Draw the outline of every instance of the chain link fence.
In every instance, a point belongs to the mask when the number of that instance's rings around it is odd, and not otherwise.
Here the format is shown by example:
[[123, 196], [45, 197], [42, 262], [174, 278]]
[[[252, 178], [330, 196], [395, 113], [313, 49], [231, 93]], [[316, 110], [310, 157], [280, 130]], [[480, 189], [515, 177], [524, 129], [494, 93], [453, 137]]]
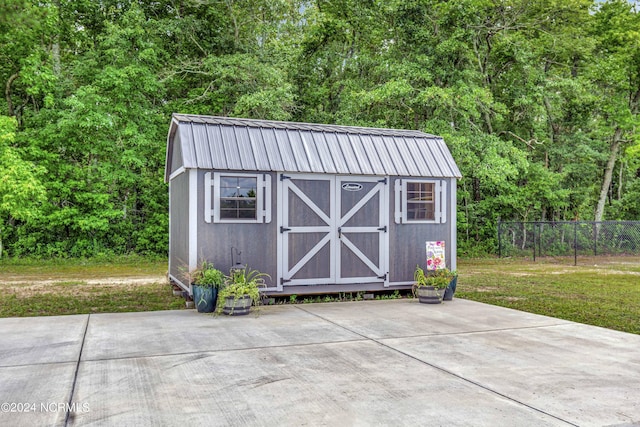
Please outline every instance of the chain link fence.
[[572, 257], [576, 266], [579, 256], [615, 256], [640, 255], [640, 221], [563, 221], [507, 222], [499, 221], [497, 226], [498, 232], [498, 245], [499, 257], [518, 256], [533, 256], [534, 261], [539, 257]]

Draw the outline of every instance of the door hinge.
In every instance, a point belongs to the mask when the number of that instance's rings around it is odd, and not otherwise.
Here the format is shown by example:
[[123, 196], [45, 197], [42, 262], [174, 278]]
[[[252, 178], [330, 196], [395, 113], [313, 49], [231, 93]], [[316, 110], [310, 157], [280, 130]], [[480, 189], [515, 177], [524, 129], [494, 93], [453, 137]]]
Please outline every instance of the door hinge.
[[383, 274], [385, 275], [379, 276], [377, 277], [380, 279], [382, 279], [386, 281], [387, 279], [387, 273]]
[[290, 179], [290, 176], [287, 176], [283, 174], [281, 174], [280, 177], [280, 181], [284, 181], [286, 179]]
[[291, 282], [291, 279], [284, 279], [282, 276], [280, 279], [280, 284], [283, 285], [284, 283]]
[[387, 179], [386, 177], [382, 179], [377, 181], [377, 182], [382, 183], [386, 185], [387, 183]]
[[378, 231], [382, 231], [386, 233], [387, 231], [387, 227], [386, 225], [377, 229]]
[[280, 226], [280, 233], [284, 233], [284, 232], [292, 230], [290, 228], [286, 228], [282, 226]]

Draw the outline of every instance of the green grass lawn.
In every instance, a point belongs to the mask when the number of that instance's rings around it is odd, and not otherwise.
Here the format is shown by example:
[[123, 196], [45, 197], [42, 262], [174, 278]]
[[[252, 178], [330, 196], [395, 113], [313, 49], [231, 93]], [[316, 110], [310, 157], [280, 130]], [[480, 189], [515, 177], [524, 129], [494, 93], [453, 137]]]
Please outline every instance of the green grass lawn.
[[[617, 258], [581, 258], [579, 266], [571, 265], [574, 260], [542, 259], [534, 263], [523, 259], [460, 259], [458, 267], [459, 276], [456, 297], [463, 298], [618, 330], [640, 334], [640, 257], [621, 257]], [[185, 308], [184, 299], [173, 295], [165, 277], [168, 261], [125, 257], [112, 260], [3, 260], [0, 264], [0, 317], [52, 315], [110, 312], [144, 311]]]
[[565, 260], [565, 264], [558, 264], [556, 259], [543, 259], [535, 262], [519, 259], [461, 259], [458, 266], [459, 276], [457, 292], [458, 297], [593, 325], [640, 334], [640, 258], [620, 258], [605, 258], [581, 259], [579, 266], [574, 266]]
[[174, 296], [166, 279], [167, 261], [132, 257], [123, 257], [110, 260], [92, 260], [68, 259], [40, 261], [36, 260], [5, 260], [0, 263], [0, 317], [56, 315], [94, 313], [146, 311], [185, 308], [184, 298]]

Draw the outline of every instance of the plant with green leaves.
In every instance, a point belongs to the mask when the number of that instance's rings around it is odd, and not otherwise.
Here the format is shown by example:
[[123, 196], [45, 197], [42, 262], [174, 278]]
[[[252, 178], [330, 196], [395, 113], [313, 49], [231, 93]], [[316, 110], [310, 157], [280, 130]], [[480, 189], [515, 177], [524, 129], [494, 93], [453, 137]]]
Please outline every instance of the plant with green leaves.
[[225, 277], [225, 282], [219, 292], [217, 307], [217, 312], [222, 312], [225, 307], [226, 299], [233, 298], [234, 306], [230, 308], [231, 315], [235, 307], [235, 302], [247, 296], [250, 297], [255, 305], [259, 305], [260, 301], [261, 291], [267, 286], [264, 282], [264, 277], [270, 277], [269, 275], [247, 267], [243, 269], [233, 269], [228, 276]]
[[199, 285], [203, 287], [207, 287], [220, 288], [223, 284], [225, 280], [225, 275], [219, 270], [215, 268], [213, 264], [206, 261], [203, 261], [200, 267], [192, 272], [191, 273], [191, 279], [193, 284]]
[[456, 273], [446, 268], [434, 270], [434, 271], [425, 273], [421, 267], [417, 266], [414, 275], [414, 288], [427, 287], [432, 287], [438, 289], [444, 289], [448, 287], [452, 280], [456, 277]]
[[3, 232], [6, 224], [10, 227], [14, 225], [16, 220], [27, 221], [37, 216], [40, 206], [45, 200], [46, 192], [37, 175], [43, 173], [42, 169], [30, 162], [22, 159], [18, 152], [13, 146], [17, 123], [14, 117], [0, 116], [0, 257], [2, 257], [3, 247]]

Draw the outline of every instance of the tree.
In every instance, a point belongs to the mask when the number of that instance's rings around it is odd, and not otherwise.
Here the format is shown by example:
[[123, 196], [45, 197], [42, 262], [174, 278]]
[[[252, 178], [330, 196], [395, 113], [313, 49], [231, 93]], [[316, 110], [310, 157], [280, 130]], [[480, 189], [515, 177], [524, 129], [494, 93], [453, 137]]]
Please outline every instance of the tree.
[[43, 172], [31, 163], [22, 159], [16, 149], [12, 147], [14, 141], [17, 124], [15, 118], [0, 115], [0, 259], [3, 252], [3, 234], [4, 228], [13, 226], [16, 220], [27, 221], [35, 217], [38, 213], [39, 206], [45, 199], [45, 191], [36, 174]]
[[597, 116], [599, 128], [598, 136], [609, 140], [608, 156], [602, 177], [599, 195], [595, 211], [595, 220], [600, 221], [604, 217], [606, 201], [613, 178], [614, 167], [624, 146], [630, 143], [640, 124], [640, 31], [640, 15], [634, 11], [632, 5], [622, 0], [613, 0], [601, 5], [596, 13], [594, 30], [598, 43], [598, 58], [592, 69], [593, 78], [600, 90], [601, 100], [598, 106]]

